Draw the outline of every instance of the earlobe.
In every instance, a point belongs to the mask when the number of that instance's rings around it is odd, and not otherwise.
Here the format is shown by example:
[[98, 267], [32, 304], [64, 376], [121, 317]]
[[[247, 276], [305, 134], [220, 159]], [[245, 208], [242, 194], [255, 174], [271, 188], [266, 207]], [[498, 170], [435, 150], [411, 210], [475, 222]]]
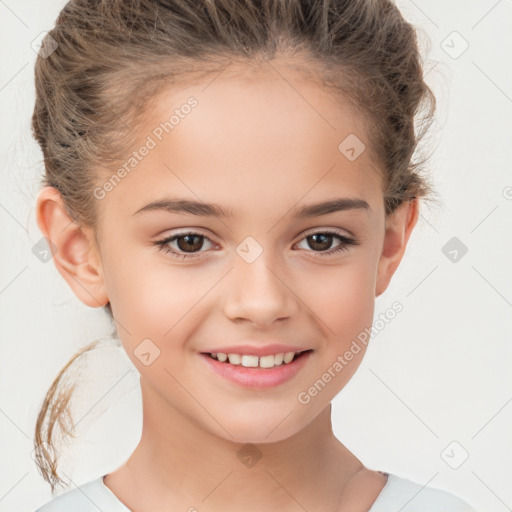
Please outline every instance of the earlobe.
[[418, 220], [418, 199], [416, 198], [404, 202], [397, 208], [393, 214], [386, 219], [386, 226], [382, 250], [378, 264], [375, 294], [376, 298], [380, 295], [387, 289], [392, 277], [399, 265], [405, 252], [406, 247], [411, 234]]
[[39, 192], [36, 203], [36, 217], [39, 228], [45, 237], [51, 241], [50, 246], [53, 250], [53, 259], [58, 271], [62, 275], [77, 297], [85, 304], [91, 307], [103, 307], [108, 301], [101, 266], [101, 262], [92, 229], [80, 226], [71, 219], [65, 208], [60, 194], [56, 188], [47, 186]]

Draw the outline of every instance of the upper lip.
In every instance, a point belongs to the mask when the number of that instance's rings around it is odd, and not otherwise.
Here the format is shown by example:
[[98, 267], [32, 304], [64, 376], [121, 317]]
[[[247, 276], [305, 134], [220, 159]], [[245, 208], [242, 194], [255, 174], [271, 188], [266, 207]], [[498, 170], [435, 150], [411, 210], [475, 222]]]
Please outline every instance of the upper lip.
[[302, 352], [310, 349], [293, 345], [275, 344], [271, 344], [263, 346], [250, 345], [246, 345], [226, 346], [209, 349], [204, 351], [203, 353], [217, 353], [234, 354], [249, 355], [264, 356], [290, 352]]

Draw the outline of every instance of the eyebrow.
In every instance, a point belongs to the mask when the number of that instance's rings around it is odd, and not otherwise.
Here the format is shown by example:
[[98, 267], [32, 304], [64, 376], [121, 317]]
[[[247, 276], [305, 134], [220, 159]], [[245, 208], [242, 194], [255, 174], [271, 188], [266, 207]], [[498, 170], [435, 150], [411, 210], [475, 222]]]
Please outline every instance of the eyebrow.
[[[161, 199], [163, 200], [154, 201], [137, 210], [133, 215], [145, 212], [164, 210], [170, 213], [181, 213], [199, 216], [220, 217], [224, 218], [233, 216], [233, 209], [226, 209], [219, 205], [212, 203], [207, 203], [184, 199]], [[312, 204], [300, 207], [292, 210], [292, 215], [298, 218], [307, 218], [319, 216], [343, 210], [363, 209], [367, 211], [371, 210], [369, 204], [364, 200], [357, 198], [337, 198], [331, 200]]]
[[331, 200], [317, 203], [301, 207], [300, 209], [294, 211], [294, 215], [299, 218], [306, 218], [319, 216], [339, 211], [358, 209], [362, 209], [367, 211], [371, 211], [369, 204], [364, 200], [357, 198], [338, 198]]

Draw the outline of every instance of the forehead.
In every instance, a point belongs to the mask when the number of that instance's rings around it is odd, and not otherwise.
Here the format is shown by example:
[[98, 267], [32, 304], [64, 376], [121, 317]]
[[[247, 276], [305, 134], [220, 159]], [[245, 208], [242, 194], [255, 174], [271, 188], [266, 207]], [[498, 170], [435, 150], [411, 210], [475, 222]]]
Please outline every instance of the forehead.
[[258, 208], [268, 213], [270, 205], [289, 208], [301, 202], [314, 202], [328, 195], [361, 197], [370, 203], [382, 203], [381, 180], [378, 169], [365, 147], [366, 135], [363, 121], [348, 103], [326, 91], [316, 80], [292, 66], [272, 61], [257, 67], [228, 66], [224, 71], [202, 77], [189, 83], [174, 84], [161, 92], [150, 104], [137, 127], [138, 142], [126, 156], [144, 146], [151, 146], [109, 195], [110, 199], [116, 198], [116, 205], [131, 214], [149, 202], [171, 195], [199, 199], [225, 205], [237, 213], [255, 214]]

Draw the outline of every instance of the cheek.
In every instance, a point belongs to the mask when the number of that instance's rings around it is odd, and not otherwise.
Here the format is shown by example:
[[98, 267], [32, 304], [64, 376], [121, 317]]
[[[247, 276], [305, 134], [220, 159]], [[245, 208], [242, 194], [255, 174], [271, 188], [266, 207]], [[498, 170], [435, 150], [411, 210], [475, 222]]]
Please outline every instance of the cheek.
[[133, 352], [144, 339], [150, 339], [163, 351], [170, 352], [180, 350], [180, 345], [177, 340], [186, 339], [198, 317], [198, 313], [203, 305], [203, 300], [218, 278], [216, 275], [204, 275], [192, 266], [180, 268], [166, 264], [158, 254], [152, 254], [151, 261], [145, 256], [129, 258], [114, 254], [105, 269], [108, 277], [107, 290], [117, 324], [119, 334], [128, 352]]
[[369, 339], [368, 333], [372, 323], [374, 311], [373, 283], [374, 279], [371, 262], [362, 258], [357, 261], [338, 268], [323, 280], [317, 282], [317, 287], [310, 290], [311, 308], [317, 318], [317, 323], [322, 328], [326, 340], [315, 373], [319, 379], [329, 369], [336, 376], [325, 395], [331, 399], [346, 385], [361, 363], [365, 353]]
[[303, 281], [303, 296], [308, 298], [304, 301], [326, 330], [326, 335], [329, 339], [336, 338], [344, 341], [347, 336], [358, 332], [371, 323], [374, 309], [374, 288], [375, 272], [370, 262], [362, 258], [338, 267], [323, 268], [321, 272], [317, 270], [312, 278], [306, 282]]

